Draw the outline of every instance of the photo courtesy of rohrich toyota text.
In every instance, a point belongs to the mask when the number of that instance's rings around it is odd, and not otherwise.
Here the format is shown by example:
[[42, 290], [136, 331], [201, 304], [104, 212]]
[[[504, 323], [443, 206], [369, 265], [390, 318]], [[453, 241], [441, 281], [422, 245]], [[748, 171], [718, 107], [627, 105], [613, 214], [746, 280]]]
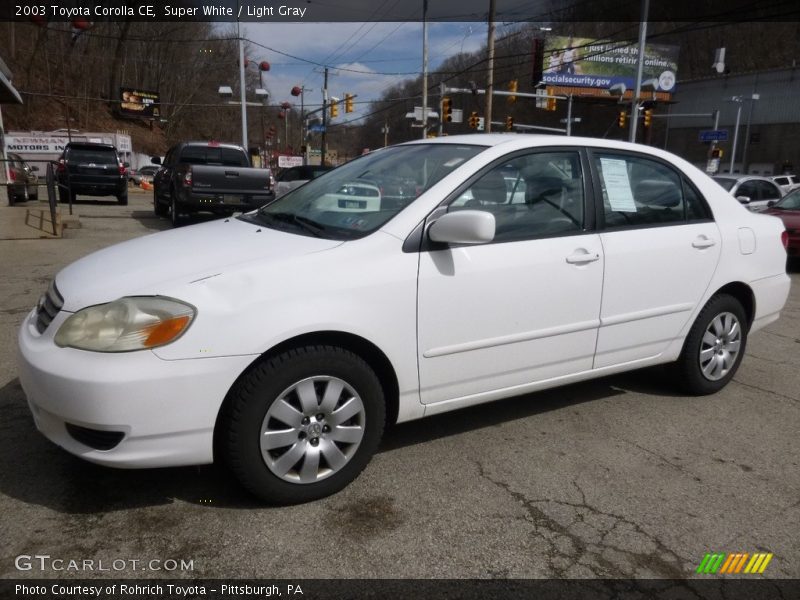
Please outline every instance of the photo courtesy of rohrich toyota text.
[[265, 0], [15, 0], [0, 3], [0, 539], [0, 600], [345, 599], [748, 599], [800, 597], [800, 444], [800, 120], [796, 3], [704, 2], [471, 0], [434, 2]]

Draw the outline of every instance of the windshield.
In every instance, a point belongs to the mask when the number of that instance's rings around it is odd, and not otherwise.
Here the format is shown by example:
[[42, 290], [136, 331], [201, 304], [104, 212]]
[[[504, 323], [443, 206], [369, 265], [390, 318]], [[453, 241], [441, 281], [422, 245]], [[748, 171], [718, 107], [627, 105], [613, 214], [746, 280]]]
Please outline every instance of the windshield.
[[729, 178], [712, 178], [727, 191], [731, 191], [737, 180]]
[[301, 234], [343, 240], [360, 238], [378, 229], [424, 192], [455, 169], [485, 149], [483, 146], [439, 143], [399, 146], [380, 150], [359, 158], [324, 174], [299, 187], [253, 213], [246, 214], [239, 218], [279, 229], [287, 229]]
[[773, 207], [775, 208], [789, 210], [800, 210], [800, 189], [792, 191], [788, 194]]

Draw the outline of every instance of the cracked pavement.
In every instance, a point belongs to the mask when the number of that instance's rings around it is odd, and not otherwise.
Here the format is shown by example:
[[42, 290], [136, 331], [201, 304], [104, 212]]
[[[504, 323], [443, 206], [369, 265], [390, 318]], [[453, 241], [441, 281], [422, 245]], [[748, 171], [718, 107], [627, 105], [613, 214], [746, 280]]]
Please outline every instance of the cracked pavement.
[[647, 370], [520, 397], [399, 426], [388, 431], [379, 452], [360, 478], [340, 494], [315, 503], [287, 508], [262, 508], [225, 474], [212, 467], [121, 472], [91, 465], [65, 454], [35, 432], [15, 371], [13, 356], [17, 326], [58, 268], [97, 248], [167, 227], [166, 220], [153, 219], [147, 195], [131, 193], [130, 206], [78, 204], [83, 226], [62, 240], [1, 241], [0, 316], [0, 516], [0, 577], [79, 577], [105, 574], [16, 571], [14, 556], [41, 553], [55, 557], [99, 560], [184, 558], [194, 561], [194, 571], [171, 573], [114, 572], [115, 576], [273, 577], [563, 578], [691, 578], [705, 552], [773, 552], [768, 576], [800, 578], [800, 450], [800, 265], [789, 265], [794, 286], [782, 319], [750, 337], [746, 357], [734, 381], [719, 395], [693, 399], [676, 394], [658, 370]]

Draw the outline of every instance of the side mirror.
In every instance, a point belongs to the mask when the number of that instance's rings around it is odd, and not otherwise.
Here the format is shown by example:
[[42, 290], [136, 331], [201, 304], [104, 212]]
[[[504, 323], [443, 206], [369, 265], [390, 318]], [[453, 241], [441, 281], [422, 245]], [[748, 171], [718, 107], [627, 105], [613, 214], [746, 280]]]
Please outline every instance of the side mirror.
[[39, 167], [37, 166], [32, 166], [31, 165], [30, 170], [34, 172], [38, 172], [39, 171]]
[[128, 168], [130, 167], [130, 163], [128, 162], [123, 162], [123, 167]]
[[431, 225], [428, 231], [429, 239], [434, 242], [453, 244], [480, 244], [491, 242], [495, 235], [495, 220], [494, 215], [486, 211], [474, 210], [463, 210], [444, 214]]
[[768, 201], [767, 206], [770, 207], [774, 206], [776, 203], [777, 202], [773, 200], [769, 200], [771, 201]]
[[747, 196], [737, 196], [736, 198], [740, 203], [744, 204], [748, 204], [751, 202], [751, 198]]
[[162, 163], [161, 158], [156, 156], [157, 157], [151, 157], [151, 163], [155, 165], [161, 165]]

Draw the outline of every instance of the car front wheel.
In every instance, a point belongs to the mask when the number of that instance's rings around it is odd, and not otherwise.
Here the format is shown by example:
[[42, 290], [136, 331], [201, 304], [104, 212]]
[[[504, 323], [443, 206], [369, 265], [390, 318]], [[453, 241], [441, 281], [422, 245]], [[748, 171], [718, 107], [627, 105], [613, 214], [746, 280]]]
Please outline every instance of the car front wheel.
[[710, 299], [698, 316], [690, 331], [677, 364], [679, 375], [679, 382], [685, 391], [693, 395], [705, 395], [714, 393], [722, 389], [734, 376], [740, 364], [745, 351], [748, 325], [746, 315], [741, 303], [735, 298], [726, 294], [718, 294]]
[[292, 504], [310, 501], [336, 493], [355, 479], [365, 467], [376, 450], [384, 429], [385, 403], [382, 388], [374, 372], [363, 359], [345, 349], [329, 346], [308, 346], [287, 351], [262, 362], [242, 378], [232, 390], [221, 425], [223, 451], [233, 471], [244, 486], [265, 502], [280, 504]]

